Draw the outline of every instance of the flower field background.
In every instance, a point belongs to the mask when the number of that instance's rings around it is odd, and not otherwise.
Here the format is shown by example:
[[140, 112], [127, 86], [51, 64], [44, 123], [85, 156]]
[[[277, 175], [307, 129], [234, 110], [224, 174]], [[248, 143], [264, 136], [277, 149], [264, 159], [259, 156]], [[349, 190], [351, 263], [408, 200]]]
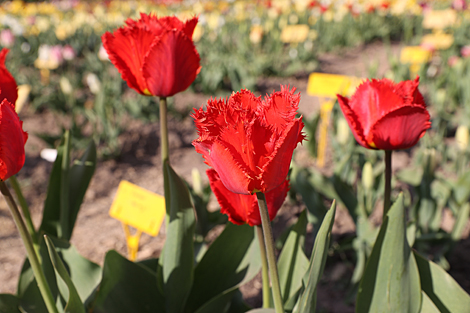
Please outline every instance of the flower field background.
[[[39, 226], [52, 163], [45, 160], [44, 149], [56, 147], [65, 129], [72, 129], [73, 147], [77, 155], [85, 149], [91, 137], [97, 144], [100, 160], [81, 209], [71, 241], [82, 255], [102, 265], [105, 252], [112, 248], [126, 256], [126, 243], [121, 224], [107, 215], [120, 181], [126, 180], [163, 195], [162, 171], [159, 154], [158, 103], [154, 98], [139, 96], [127, 86], [103, 49], [101, 35], [122, 25], [128, 17], [137, 18], [139, 12], [154, 12], [160, 16], [174, 14], [183, 19], [200, 16], [193, 38], [201, 59], [201, 71], [188, 90], [169, 99], [169, 130], [172, 166], [185, 179], [212, 212], [219, 208], [209, 189], [202, 157], [195, 152], [190, 143], [198, 137], [190, 113], [214, 96], [225, 97], [243, 88], [253, 90], [259, 95], [269, 94], [283, 85], [295, 86], [301, 95], [299, 111], [304, 117], [307, 140], [295, 153], [290, 175], [291, 190], [273, 225], [278, 248], [282, 247], [289, 230], [305, 207], [308, 212], [308, 233], [313, 234], [333, 198], [339, 202], [325, 273], [318, 289], [318, 312], [353, 312], [356, 289], [381, 220], [374, 208], [381, 206], [384, 180], [382, 156], [379, 152], [358, 147], [337, 104], [327, 111], [327, 99], [312, 94], [308, 75], [314, 71], [360, 78], [384, 77], [399, 81], [420, 76], [420, 87], [431, 115], [432, 127], [414, 148], [393, 153], [393, 199], [402, 190], [410, 221], [408, 231], [413, 234], [414, 247], [448, 271], [470, 293], [470, 243], [469, 239], [470, 155], [469, 139], [470, 115], [470, 12], [465, 1], [397, 1], [265, 1], [203, 2], [109, 1], [104, 4], [87, 1], [69, 1], [32, 3], [17, 1], [0, 4], [0, 46], [10, 49], [6, 65], [20, 86], [17, 106], [29, 137], [26, 147], [26, 163], [18, 177], [32, 212], [34, 224]], [[4, 203], [0, 201], [0, 293], [14, 293], [24, 252]], [[156, 238], [143, 234], [138, 259], [159, 256], [164, 243], [165, 230], [165, 225]], [[240, 289], [250, 305], [260, 306], [261, 275]], [[212, 242], [223, 229], [221, 222], [210, 220], [196, 238], [204, 244]], [[410, 57], [403, 52], [409, 46], [421, 48]], [[202, 175], [202, 186], [199, 190], [193, 168]], [[352, 83], [348, 89], [337, 92], [350, 96], [356, 87]], [[307, 248], [313, 246], [313, 236], [306, 235]]]

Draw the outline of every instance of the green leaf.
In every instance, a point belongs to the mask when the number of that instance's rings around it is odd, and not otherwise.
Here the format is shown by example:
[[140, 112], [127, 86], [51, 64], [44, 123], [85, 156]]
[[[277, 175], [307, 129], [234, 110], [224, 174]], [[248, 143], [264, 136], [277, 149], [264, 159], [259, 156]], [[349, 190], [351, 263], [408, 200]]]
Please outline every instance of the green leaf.
[[51, 240], [46, 236], [44, 236], [51, 260], [53, 265], [55, 269], [67, 286], [69, 294], [66, 306], [63, 312], [70, 313], [85, 313], [85, 309], [76, 289], [62, 261], [57, 253], [53, 244]]
[[309, 266], [309, 262], [303, 250], [305, 239], [307, 220], [306, 209], [301, 214], [296, 224], [290, 232], [278, 259], [278, 266], [279, 280], [281, 288], [281, 293], [283, 296], [283, 302], [285, 305], [287, 301], [301, 289], [302, 285], [302, 280]]
[[196, 313], [214, 313], [212, 312], [222, 313], [227, 312], [230, 306], [230, 301], [237, 290], [237, 288], [232, 288], [219, 294], [206, 303], [195, 312]]
[[70, 168], [70, 148], [71, 142], [68, 130], [64, 135], [61, 143], [57, 149], [58, 153], [51, 172], [49, 182], [46, 200], [45, 199], [43, 218], [40, 228], [40, 231], [57, 238], [69, 241], [71, 237], [77, 216], [85, 194], [96, 167], [96, 148], [92, 141], [88, 148], [79, 160], [75, 160], [73, 166]]
[[[63, 238], [64, 232], [63, 226], [61, 223], [63, 220], [61, 207], [62, 203], [61, 199], [65, 190], [66, 182], [62, 182], [63, 176], [63, 167], [64, 159], [69, 160], [70, 148], [70, 141], [69, 139], [70, 135], [67, 131], [62, 138], [61, 143], [57, 149], [57, 157], [54, 163], [50, 176], [47, 195], [44, 205], [44, 209], [42, 222], [39, 231], [58, 238]], [[64, 210], [68, 215], [68, 208]], [[68, 223], [66, 223], [66, 224], [68, 228]]]
[[91, 141], [87, 149], [79, 160], [75, 160], [70, 170], [69, 175], [70, 178], [69, 183], [69, 207], [70, 211], [69, 220], [69, 233], [64, 234], [64, 239], [70, 240], [77, 216], [88, 186], [95, 171], [97, 158], [95, 145], [93, 141]]
[[334, 200], [330, 209], [327, 213], [317, 234], [315, 241], [314, 246], [310, 260], [309, 268], [302, 281], [304, 289], [299, 301], [294, 310], [295, 313], [310, 313], [315, 311], [316, 305], [316, 292], [318, 283], [323, 272], [329, 247], [331, 236], [331, 232], [334, 221], [336, 209], [336, 204]]
[[164, 162], [165, 197], [167, 216], [167, 235], [164, 249], [161, 259], [162, 264], [164, 289], [166, 304], [166, 311], [173, 313], [182, 312], [189, 294], [193, 281], [193, 272], [194, 254], [193, 239], [196, 223], [194, 210], [189, 192], [186, 185], [170, 166], [168, 162]]
[[407, 241], [406, 235], [405, 218], [403, 200], [403, 194], [401, 194], [389, 211], [383, 223], [369, 259], [361, 282], [359, 288], [356, 306], [356, 312], [361, 313], [371, 312], [375, 313], [386, 312], [409, 312], [407, 313], [419, 312], [421, 304], [421, 290], [417, 265]]
[[19, 305], [20, 301], [15, 295], [9, 294], [0, 294], [0, 312], [7, 313], [21, 313], [20, 308], [19, 310], [20, 303]]
[[66, 267], [73, 283], [83, 303], [90, 296], [101, 280], [102, 272], [101, 267], [80, 255], [75, 247], [66, 241], [47, 236], [49, 241], [53, 244], [60, 257], [62, 262]]
[[143, 266], [132, 262], [128, 260], [115, 251], [110, 251], [106, 254], [103, 269], [103, 273], [101, 282], [88, 311], [95, 313], [122, 313], [135, 312], [144, 313], [165, 312], [164, 298], [157, 288], [157, 280], [156, 273], [149, 270], [147, 266]]
[[[224, 296], [236, 289], [244, 283], [252, 279], [259, 271], [261, 267], [260, 258], [259, 243], [255, 240], [255, 235], [254, 228], [248, 225], [235, 225], [229, 222], [223, 231], [216, 240], [212, 243], [195, 269], [194, 274], [194, 281], [185, 311], [186, 312], [195, 312], [196, 310], [209, 302], [216, 300], [219, 304], [219, 311], [227, 305], [231, 297]], [[223, 303], [223, 299], [226, 299], [227, 303]], [[219, 312], [217, 309], [212, 312]]]
[[421, 281], [421, 285], [423, 290], [431, 300], [441, 313], [465, 313], [469, 311], [470, 305], [470, 297], [449, 274], [436, 264], [427, 260], [416, 252], [413, 254], [415, 255]]
[[359, 202], [357, 198], [356, 193], [351, 186], [346, 183], [338, 176], [334, 175], [332, 179], [335, 190], [338, 196], [341, 201], [345, 205], [355, 224], [357, 223], [358, 216], [361, 214], [359, 204]]
[[422, 304], [420, 313], [441, 313], [437, 307], [436, 307], [432, 301], [423, 290], [422, 293]]
[[245, 313], [273, 313], [277, 312], [273, 309], [269, 308], [264, 308], [266, 309], [257, 309], [251, 310]]

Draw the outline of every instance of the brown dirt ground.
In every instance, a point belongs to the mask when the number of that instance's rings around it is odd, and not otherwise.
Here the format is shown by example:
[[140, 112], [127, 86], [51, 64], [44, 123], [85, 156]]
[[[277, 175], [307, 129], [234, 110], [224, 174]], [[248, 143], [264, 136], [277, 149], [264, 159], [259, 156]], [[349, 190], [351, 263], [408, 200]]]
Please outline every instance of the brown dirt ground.
[[[145, 124], [139, 121], [132, 121], [120, 138], [123, 147], [122, 154], [118, 159], [102, 161], [98, 164], [96, 171], [81, 208], [73, 235], [72, 242], [83, 256], [99, 264], [103, 263], [105, 252], [114, 249], [126, 256], [126, 247], [123, 229], [120, 222], [108, 216], [108, 212], [120, 181], [126, 180], [159, 194], [163, 194], [163, 186], [159, 150], [159, 129], [157, 124]], [[34, 224], [39, 227], [47, 183], [52, 164], [40, 158], [39, 153], [47, 145], [33, 134], [40, 132], [60, 133], [55, 116], [49, 112], [34, 115], [27, 109], [20, 115], [24, 122], [24, 129], [29, 132], [30, 137], [26, 145], [27, 157], [25, 165], [18, 177], [30, 207]], [[25, 252], [17, 231], [4, 201], [0, 201], [0, 293], [15, 293], [18, 275], [25, 256]], [[368, 66], [373, 62], [379, 65], [379, 77], [387, 70], [387, 55], [381, 44], [373, 44], [366, 47], [355, 48], [340, 55], [323, 55], [320, 59], [320, 71], [331, 73], [352, 75], [366, 77]], [[353, 269], [351, 262], [341, 262], [341, 256], [335, 260], [329, 260], [318, 294], [318, 302], [322, 312], [354, 312], [353, 306], [354, 300], [347, 298], [347, 284]], [[188, 181], [191, 181], [191, 170], [196, 167], [203, 174], [207, 167], [191, 145], [191, 141], [197, 137], [191, 117], [181, 121], [169, 117], [171, 162], [176, 172]], [[279, 88], [279, 84], [289, 84], [302, 93], [299, 112], [308, 117], [320, 107], [317, 99], [306, 94], [307, 75], [294, 78], [269, 78], [260, 80], [259, 87], [262, 94]], [[468, 292], [470, 288], [470, 240], [465, 240], [458, 247], [450, 260], [452, 268], [451, 273]], [[137, 259], [143, 259], [158, 256], [164, 244], [165, 232], [164, 226], [156, 238], [143, 234]], [[303, 208], [286, 202], [275, 221], [275, 232], [279, 234], [284, 227], [295, 222], [295, 214], [300, 212]], [[210, 96], [185, 92], [175, 97], [175, 107], [198, 107], [207, 102]], [[337, 236], [354, 231], [354, 225], [345, 209], [339, 208], [336, 217], [333, 233]], [[260, 306], [261, 281], [259, 276], [241, 289], [249, 303], [255, 306]], [[306, 150], [299, 146], [294, 159], [302, 164], [315, 165]], [[397, 154], [397, 162], [393, 163], [400, 167], [409, 163], [407, 157]], [[400, 47], [394, 44], [391, 48], [393, 53], [398, 53]], [[213, 206], [218, 206], [214, 200]]]

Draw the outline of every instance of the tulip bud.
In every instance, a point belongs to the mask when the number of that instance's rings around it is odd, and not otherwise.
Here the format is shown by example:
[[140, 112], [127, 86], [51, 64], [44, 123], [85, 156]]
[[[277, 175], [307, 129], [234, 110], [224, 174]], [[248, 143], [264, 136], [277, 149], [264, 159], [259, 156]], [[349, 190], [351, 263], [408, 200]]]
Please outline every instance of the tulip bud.
[[29, 96], [31, 90], [31, 86], [26, 84], [24, 84], [19, 86], [18, 87], [18, 97], [15, 103], [15, 110], [18, 114], [20, 112], [25, 103], [26, 103]]
[[372, 164], [370, 162], [366, 162], [364, 165], [362, 172], [362, 181], [363, 187], [367, 190], [371, 190], [373, 186], [375, 177], [374, 176]]
[[87, 84], [93, 94], [98, 94], [101, 89], [101, 83], [99, 79], [96, 75], [92, 73], [88, 73], [85, 78]]
[[69, 80], [64, 76], [62, 76], [59, 83], [60, 85], [61, 90], [64, 94], [68, 95], [72, 93], [73, 89], [73, 88]]
[[197, 168], [193, 168], [191, 173], [192, 177], [192, 181], [193, 187], [194, 192], [199, 195], [202, 195], [202, 185], [201, 176], [199, 171]]
[[464, 151], [467, 149], [469, 141], [469, 131], [468, 127], [464, 125], [460, 125], [457, 129], [456, 131], [455, 138], [457, 145], [460, 151]]
[[434, 173], [435, 170], [437, 166], [437, 163], [436, 150], [433, 148], [429, 149], [425, 149], [424, 153], [425, 157], [426, 165], [427, 165], [426, 169], [428, 172], [429, 173]]
[[348, 143], [350, 133], [349, 126], [346, 120], [342, 118], [339, 118], [337, 122], [337, 131], [336, 138], [338, 142], [342, 145], [344, 145]]

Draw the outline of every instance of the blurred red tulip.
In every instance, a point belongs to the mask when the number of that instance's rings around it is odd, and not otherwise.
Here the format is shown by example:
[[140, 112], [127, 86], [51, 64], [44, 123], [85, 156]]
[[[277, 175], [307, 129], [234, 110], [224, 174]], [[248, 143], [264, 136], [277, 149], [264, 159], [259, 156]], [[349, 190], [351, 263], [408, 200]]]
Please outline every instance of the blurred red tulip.
[[11, 176], [16, 174], [23, 167], [25, 159], [25, 153], [24, 146], [28, 137], [27, 133], [23, 131], [22, 126], [23, 122], [19, 118], [16, 112], [13, 104], [6, 99], [4, 99], [0, 104], [0, 134], [2, 134], [0, 137], [0, 179], [4, 181]]
[[125, 26], [111, 33], [107, 32], [102, 36], [103, 45], [109, 56], [110, 61], [114, 64], [130, 87], [141, 94], [150, 96], [169, 97], [188, 88], [200, 71], [200, 58], [192, 40], [193, 33], [198, 21], [197, 17], [189, 20], [184, 23], [176, 17], [158, 17], [141, 13], [141, 18], [136, 21], [128, 19]]
[[[251, 226], [256, 226], [261, 225], [261, 218], [256, 195], [249, 195], [233, 193], [225, 187], [216, 171], [213, 169], [208, 169], [206, 172], [209, 178], [210, 186], [218, 201], [221, 208], [221, 213], [226, 214], [230, 222], [239, 225], [247, 223]], [[289, 181], [285, 180], [283, 183], [265, 194], [269, 217], [271, 221], [274, 219], [278, 211], [282, 205], [287, 195], [289, 188]]]
[[364, 147], [371, 149], [391, 150], [406, 149], [414, 146], [431, 126], [430, 117], [423, 97], [418, 89], [419, 76], [413, 81], [404, 81], [397, 84], [387, 79], [364, 81], [357, 89], [351, 99], [337, 95], [340, 106], [357, 142]]
[[7, 55], [10, 49], [3, 48], [0, 52], [0, 103], [3, 99], [7, 99], [10, 103], [15, 104], [18, 96], [17, 87], [16, 81], [6, 67], [5, 64], [6, 55]]
[[193, 141], [196, 151], [202, 154], [207, 164], [215, 169], [226, 188], [234, 193], [245, 194], [252, 194], [256, 192], [267, 193], [282, 184], [286, 180], [294, 148], [305, 138], [302, 133], [303, 123], [300, 118], [295, 118], [300, 98], [300, 94], [294, 94], [295, 88], [290, 91], [288, 87], [281, 86], [281, 92], [275, 92], [261, 100], [261, 97], [256, 97], [248, 90], [243, 90], [237, 93], [233, 93], [227, 101], [212, 99], [208, 101], [206, 112], [201, 108], [193, 113], [195, 124], [199, 134], [199, 138]]

